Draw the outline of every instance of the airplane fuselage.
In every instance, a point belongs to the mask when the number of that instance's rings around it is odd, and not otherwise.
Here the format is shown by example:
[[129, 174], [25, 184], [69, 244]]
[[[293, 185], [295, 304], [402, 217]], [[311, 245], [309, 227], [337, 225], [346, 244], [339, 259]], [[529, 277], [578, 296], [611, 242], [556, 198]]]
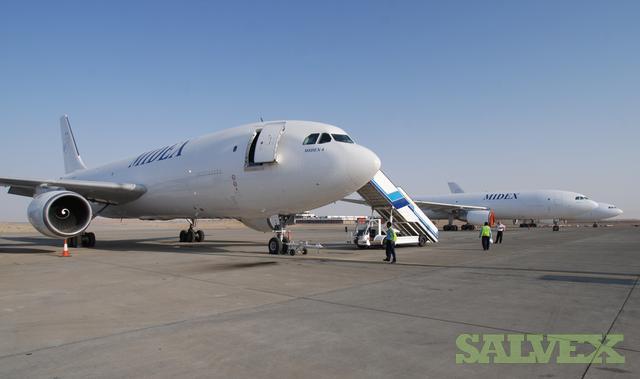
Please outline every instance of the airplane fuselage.
[[[461, 193], [437, 196], [421, 197], [417, 200], [452, 204], [485, 207], [494, 211], [496, 219], [564, 219], [583, 214], [596, 207], [596, 203], [577, 193], [568, 191], [552, 190], [524, 190], [520, 191]], [[427, 216], [434, 219], [448, 219], [449, 213], [444, 212], [436, 212], [425, 209]]]
[[[380, 161], [370, 150], [353, 143], [345, 143], [335, 140], [322, 144], [303, 144], [304, 138], [313, 133], [347, 135], [342, 129], [326, 124], [302, 121], [282, 121], [284, 130], [277, 142], [275, 163], [251, 164], [251, 143], [257, 131], [269, 123], [250, 124], [183, 141], [107, 165], [70, 174], [63, 178], [141, 184], [148, 190], [142, 197], [130, 203], [109, 206], [100, 213], [103, 217], [157, 219], [188, 218], [262, 218], [277, 214], [294, 214], [325, 205], [357, 190], [373, 176], [380, 166]], [[104, 207], [96, 204], [97, 210]]]

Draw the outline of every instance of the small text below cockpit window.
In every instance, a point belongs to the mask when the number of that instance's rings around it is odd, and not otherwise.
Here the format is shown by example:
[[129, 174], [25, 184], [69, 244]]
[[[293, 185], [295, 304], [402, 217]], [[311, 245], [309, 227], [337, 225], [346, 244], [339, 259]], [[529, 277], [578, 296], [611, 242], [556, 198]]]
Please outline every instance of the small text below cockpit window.
[[306, 137], [303, 142], [303, 145], [311, 145], [315, 144], [319, 136], [319, 133], [313, 133]]
[[340, 134], [332, 134], [333, 139], [338, 142], [346, 143], [350, 143], [353, 144], [354, 142], [348, 135]]
[[323, 133], [321, 136], [319, 142], [318, 140], [318, 144], [322, 144], [326, 143], [331, 142], [332, 138], [330, 137], [332, 136], [327, 133]]
[[575, 200], [588, 200], [588, 197], [584, 196], [579, 196], [575, 197]]

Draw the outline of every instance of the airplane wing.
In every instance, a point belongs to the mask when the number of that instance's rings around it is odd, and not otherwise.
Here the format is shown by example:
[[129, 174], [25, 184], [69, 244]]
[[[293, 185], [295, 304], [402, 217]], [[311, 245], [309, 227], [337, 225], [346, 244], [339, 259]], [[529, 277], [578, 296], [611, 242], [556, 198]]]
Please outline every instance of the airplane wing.
[[[454, 211], [486, 210], [490, 209], [486, 207], [458, 204], [454, 204], [434, 202], [426, 201], [414, 200], [414, 203], [422, 209], [427, 209], [436, 212], [443, 212], [450, 213]], [[360, 199], [356, 199], [344, 198], [340, 201], [363, 205], [368, 205], [367, 201]]]
[[438, 212], [448, 212], [462, 210], [466, 211], [477, 210], [489, 210], [489, 208], [480, 206], [475, 206], [460, 204], [454, 204], [434, 202], [427, 201], [413, 200], [419, 207], [423, 209], [427, 209]]
[[143, 195], [147, 191], [144, 186], [137, 184], [122, 183], [95, 181], [64, 179], [54, 180], [45, 180], [13, 178], [4, 178], [0, 177], [0, 186], [6, 186], [10, 187], [8, 193], [22, 196], [33, 197], [38, 189], [63, 189], [77, 193], [92, 201], [108, 204], [120, 204], [132, 201]]

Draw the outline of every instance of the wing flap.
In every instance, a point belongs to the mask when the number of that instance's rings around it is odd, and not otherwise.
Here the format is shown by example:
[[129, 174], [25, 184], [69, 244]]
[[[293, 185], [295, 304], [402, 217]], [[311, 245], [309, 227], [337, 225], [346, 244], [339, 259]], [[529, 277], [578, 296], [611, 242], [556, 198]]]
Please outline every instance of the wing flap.
[[63, 189], [75, 192], [90, 200], [103, 203], [114, 204], [120, 204], [132, 201], [143, 195], [147, 191], [144, 186], [137, 184], [94, 181], [65, 179], [53, 180], [45, 180], [14, 178], [0, 178], [0, 186], [9, 186], [9, 193], [12, 194], [31, 197], [40, 189], [44, 190], [49, 189]]

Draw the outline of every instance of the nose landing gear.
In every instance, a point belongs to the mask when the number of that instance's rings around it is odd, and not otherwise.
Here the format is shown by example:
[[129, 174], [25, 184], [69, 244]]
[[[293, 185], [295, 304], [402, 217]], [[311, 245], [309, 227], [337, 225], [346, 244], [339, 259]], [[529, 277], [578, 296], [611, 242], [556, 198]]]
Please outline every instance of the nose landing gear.
[[307, 249], [304, 245], [304, 243], [296, 245], [293, 241], [290, 241], [286, 234], [286, 225], [293, 222], [295, 215], [278, 215], [279, 224], [274, 227], [274, 229], [276, 236], [271, 238], [268, 243], [268, 251], [270, 255], [287, 254], [292, 256], [299, 252], [306, 256], [307, 253]]
[[189, 243], [196, 242], [203, 242], [205, 239], [205, 233], [201, 230], [195, 230], [197, 219], [187, 219], [190, 225], [187, 230], [182, 230], [179, 235], [179, 242], [185, 242]]

